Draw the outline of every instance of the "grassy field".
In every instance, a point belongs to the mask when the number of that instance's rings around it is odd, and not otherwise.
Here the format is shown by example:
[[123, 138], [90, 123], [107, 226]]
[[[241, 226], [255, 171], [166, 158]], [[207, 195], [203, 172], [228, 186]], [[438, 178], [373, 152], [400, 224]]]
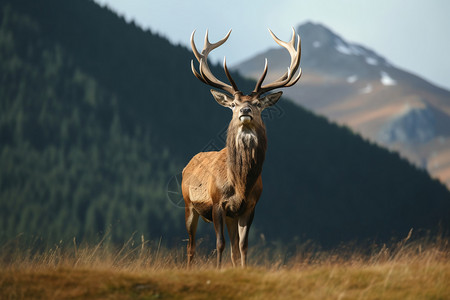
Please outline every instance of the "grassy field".
[[143, 239], [140, 245], [127, 244], [118, 250], [100, 243], [92, 247], [88, 246], [56, 247], [39, 254], [33, 254], [28, 250], [20, 250], [10, 245], [2, 247], [0, 273], [0, 299], [419, 299], [450, 299], [450, 255], [448, 241], [441, 239], [414, 241], [404, 240], [389, 247], [382, 245], [373, 247], [370, 251], [347, 248], [331, 251], [314, 251], [300, 250], [298, 254], [287, 260], [277, 259], [275, 254], [253, 249], [250, 267], [246, 269], [231, 268], [229, 262], [220, 271], [214, 268], [214, 254], [197, 256], [195, 266], [189, 270], [185, 269], [183, 249], [165, 250], [158, 246], [150, 247]]

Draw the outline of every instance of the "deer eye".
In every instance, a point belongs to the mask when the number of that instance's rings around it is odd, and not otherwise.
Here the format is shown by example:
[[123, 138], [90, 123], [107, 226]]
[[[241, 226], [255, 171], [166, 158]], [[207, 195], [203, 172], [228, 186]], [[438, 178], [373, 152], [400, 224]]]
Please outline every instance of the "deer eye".
[[231, 104], [232, 109], [233, 108], [237, 105], [233, 102]]
[[259, 101], [256, 103], [254, 104], [259, 108], [261, 108], [261, 104]]

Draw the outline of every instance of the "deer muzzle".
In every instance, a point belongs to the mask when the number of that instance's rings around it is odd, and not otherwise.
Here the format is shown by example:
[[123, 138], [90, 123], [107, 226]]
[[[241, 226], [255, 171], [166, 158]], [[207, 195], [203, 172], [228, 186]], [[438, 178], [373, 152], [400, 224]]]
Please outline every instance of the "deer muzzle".
[[252, 115], [252, 111], [250, 107], [247, 106], [240, 109], [240, 114], [239, 119], [242, 123], [246, 123], [251, 121], [253, 119]]

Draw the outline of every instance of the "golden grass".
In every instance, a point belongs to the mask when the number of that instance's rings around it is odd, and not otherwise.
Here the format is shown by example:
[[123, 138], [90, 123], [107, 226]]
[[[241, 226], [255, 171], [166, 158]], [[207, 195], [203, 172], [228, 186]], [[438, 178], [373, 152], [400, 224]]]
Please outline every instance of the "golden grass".
[[303, 250], [286, 261], [274, 258], [273, 253], [252, 249], [252, 260], [248, 269], [232, 268], [227, 260], [223, 269], [218, 270], [214, 268], [215, 255], [199, 255], [193, 268], [186, 270], [184, 260], [184, 249], [169, 250], [160, 248], [159, 243], [152, 246], [143, 240], [139, 245], [133, 245], [131, 240], [118, 250], [100, 243], [92, 247], [87, 245], [66, 247], [56, 246], [42, 253], [34, 254], [27, 250], [19, 250], [9, 246], [3, 247], [0, 257], [0, 299], [211, 299], [417, 299], [450, 299], [450, 257], [448, 240], [438, 238], [413, 242], [405, 240], [390, 247], [374, 246], [368, 251], [348, 247], [333, 251], [311, 251]]

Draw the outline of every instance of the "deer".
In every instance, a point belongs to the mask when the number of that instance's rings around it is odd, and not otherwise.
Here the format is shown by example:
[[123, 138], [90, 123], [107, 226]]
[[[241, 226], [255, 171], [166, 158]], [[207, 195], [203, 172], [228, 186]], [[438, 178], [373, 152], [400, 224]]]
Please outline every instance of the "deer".
[[209, 53], [226, 42], [231, 33], [231, 29], [223, 39], [215, 43], [210, 43], [207, 30], [205, 37], [204, 48], [200, 53], [196, 48], [194, 40], [195, 29], [190, 38], [192, 50], [199, 64], [199, 72], [194, 65], [194, 60], [191, 60], [191, 68], [194, 75], [202, 82], [214, 88], [210, 90], [217, 103], [232, 110], [232, 118], [228, 127], [225, 147], [219, 151], [200, 152], [193, 157], [182, 171], [182, 194], [185, 204], [185, 223], [189, 238], [187, 248], [187, 268], [191, 265], [195, 252], [195, 238], [199, 216], [207, 222], [213, 222], [216, 238], [217, 268], [221, 268], [222, 256], [225, 247], [224, 228], [226, 224], [231, 246], [231, 261], [234, 268], [240, 261], [241, 267], [245, 268], [247, 264], [248, 240], [250, 227], [253, 221], [256, 205], [262, 193], [263, 185], [261, 176], [267, 145], [267, 139], [265, 126], [261, 114], [264, 109], [276, 104], [282, 95], [282, 91], [267, 93], [275, 89], [293, 86], [300, 78], [302, 73], [299, 67], [301, 54], [301, 40], [292, 27], [292, 38], [288, 43], [277, 38], [273, 32], [269, 29], [270, 34], [276, 43], [288, 50], [291, 60], [290, 65], [285, 73], [275, 81], [262, 85], [268, 70], [268, 64], [266, 58], [263, 72], [251, 94], [245, 95], [239, 90], [228, 69], [225, 57], [223, 63], [225, 74], [230, 84], [225, 83], [214, 76], [210, 69], [207, 59]]

